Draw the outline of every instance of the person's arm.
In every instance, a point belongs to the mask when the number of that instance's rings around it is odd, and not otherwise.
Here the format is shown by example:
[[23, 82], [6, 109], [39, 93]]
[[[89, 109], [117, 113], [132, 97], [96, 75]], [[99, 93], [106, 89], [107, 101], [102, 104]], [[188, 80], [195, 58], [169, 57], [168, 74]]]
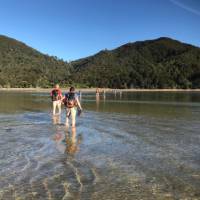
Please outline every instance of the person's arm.
[[62, 96], [61, 100], [62, 104], [66, 104], [65, 103], [67, 97], [66, 96], [66, 94]]
[[76, 98], [77, 104], [80, 110], [82, 110], [82, 108], [79, 100], [77, 96]]
[[66, 97], [64, 96], [66, 95], [62, 96], [61, 101], [63, 101]]
[[63, 96], [61, 91], [60, 88], [58, 92], [60, 93], [58, 94], [61, 102], [63, 100]]

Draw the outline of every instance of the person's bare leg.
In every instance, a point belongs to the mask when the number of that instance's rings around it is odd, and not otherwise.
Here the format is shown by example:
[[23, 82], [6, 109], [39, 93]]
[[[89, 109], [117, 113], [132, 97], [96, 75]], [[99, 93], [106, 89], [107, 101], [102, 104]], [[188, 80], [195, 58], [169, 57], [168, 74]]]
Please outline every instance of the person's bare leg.
[[55, 115], [54, 114], [52, 118], [53, 120], [53, 124], [57, 124], [57, 119]]
[[71, 113], [72, 123], [72, 127], [75, 127], [76, 125], [76, 108], [72, 108]]
[[67, 109], [66, 114], [66, 122], [65, 123], [66, 127], [69, 127], [69, 123], [70, 111], [71, 110]]
[[71, 139], [72, 137], [72, 143], [74, 143], [75, 145], [76, 141], [76, 127], [72, 127], [72, 134]]
[[61, 112], [61, 102], [58, 102], [57, 107], [58, 105], [58, 110], [59, 112], [58, 113], [60, 116]]
[[66, 116], [66, 120], [65, 125], [67, 127], [69, 127], [69, 117]]
[[59, 114], [57, 117], [57, 124], [61, 124], [61, 116]]
[[53, 115], [57, 114], [56, 113], [56, 101], [53, 101]]

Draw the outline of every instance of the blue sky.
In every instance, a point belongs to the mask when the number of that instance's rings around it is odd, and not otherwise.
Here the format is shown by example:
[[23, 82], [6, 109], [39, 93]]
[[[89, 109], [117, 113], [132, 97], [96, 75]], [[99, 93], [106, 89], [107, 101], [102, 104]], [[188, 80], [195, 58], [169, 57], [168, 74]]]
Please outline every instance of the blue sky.
[[140, 40], [152, 39], [164, 36], [180, 40], [200, 47], [200, 0], [0, 0], [0, 34], [8, 36], [24, 42], [28, 45], [46, 54], [53, 55], [68, 61], [88, 56], [94, 54], [103, 49], [113, 49], [125, 43]]

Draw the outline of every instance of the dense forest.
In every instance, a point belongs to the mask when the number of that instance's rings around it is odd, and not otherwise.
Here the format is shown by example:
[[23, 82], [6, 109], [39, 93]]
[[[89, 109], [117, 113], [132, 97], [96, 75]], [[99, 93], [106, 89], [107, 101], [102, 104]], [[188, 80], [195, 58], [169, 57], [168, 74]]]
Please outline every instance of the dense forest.
[[57, 57], [45, 55], [32, 48], [29, 47], [23, 43], [13, 39], [4, 36], [0, 36], [0, 87], [51, 87], [58, 82], [62, 85], [71, 84], [70, 76], [71, 70], [70, 64], [59, 59]]
[[195, 47], [169, 38], [157, 38], [159, 39], [140, 42], [130, 43], [124, 45], [116, 49], [110, 51], [106, 50], [102, 51], [95, 55], [90, 57], [78, 60], [72, 63], [75, 71], [76, 71], [74, 79], [76, 81], [83, 82], [90, 86], [117, 88], [200, 88], [200, 48]]
[[5, 36], [0, 36], [0, 87], [51, 87], [56, 83], [60, 83], [61, 87], [73, 84], [84, 87], [99, 87], [122, 88], [200, 88], [200, 48], [168, 38], [161, 38], [139, 42], [129, 43], [113, 50], [104, 50], [92, 56], [68, 63], [56, 57], [43, 54], [34, 49], [29, 47], [23, 43]]

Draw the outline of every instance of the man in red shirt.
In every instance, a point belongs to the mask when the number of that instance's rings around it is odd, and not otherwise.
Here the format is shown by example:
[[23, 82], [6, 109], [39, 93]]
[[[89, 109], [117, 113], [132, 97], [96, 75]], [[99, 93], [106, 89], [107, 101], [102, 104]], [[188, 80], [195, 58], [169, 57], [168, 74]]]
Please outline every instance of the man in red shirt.
[[58, 115], [62, 114], [61, 113], [61, 107], [62, 93], [59, 87], [59, 84], [56, 84], [54, 89], [52, 90], [50, 95], [51, 95], [52, 100], [53, 104], [53, 115], [56, 115], [56, 108], [58, 108]]

